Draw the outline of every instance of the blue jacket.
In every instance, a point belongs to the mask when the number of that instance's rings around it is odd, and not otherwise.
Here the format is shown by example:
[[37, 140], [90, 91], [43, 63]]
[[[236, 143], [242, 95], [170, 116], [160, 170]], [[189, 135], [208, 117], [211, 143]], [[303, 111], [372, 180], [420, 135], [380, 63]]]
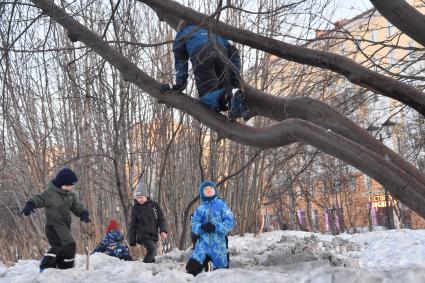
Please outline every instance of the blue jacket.
[[237, 70], [239, 74], [240, 66], [240, 56], [233, 56], [234, 53], [228, 40], [220, 36], [214, 34], [201, 27], [189, 23], [177, 33], [173, 45], [173, 49], [175, 62], [176, 76], [176, 84], [182, 86], [186, 84], [188, 76], [188, 60], [194, 58], [199, 51], [206, 45], [215, 42], [220, 46], [224, 47], [227, 52], [229, 57]]
[[129, 253], [129, 249], [127, 244], [123, 236], [120, 231], [112, 230], [107, 233], [103, 239], [93, 251], [92, 253], [100, 252], [105, 253], [110, 256], [117, 257], [121, 259], [131, 260]]
[[[203, 188], [208, 185], [215, 184], [208, 181], [202, 183], [199, 189], [201, 197], [203, 200], [202, 204], [197, 207], [192, 218], [192, 231], [199, 236], [199, 240], [197, 242], [191, 257], [196, 260], [202, 265], [207, 255], [211, 258], [214, 268], [223, 268], [228, 267], [227, 248], [225, 238], [235, 225], [233, 214], [225, 202], [225, 201], [217, 197], [218, 192], [216, 187], [216, 195], [210, 199], [206, 198], [203, 194]], [[201, 225], [206, 223], [210, 222], [215, 225], [216, 228], [214, 233], [208, 233], [202, 230]]]

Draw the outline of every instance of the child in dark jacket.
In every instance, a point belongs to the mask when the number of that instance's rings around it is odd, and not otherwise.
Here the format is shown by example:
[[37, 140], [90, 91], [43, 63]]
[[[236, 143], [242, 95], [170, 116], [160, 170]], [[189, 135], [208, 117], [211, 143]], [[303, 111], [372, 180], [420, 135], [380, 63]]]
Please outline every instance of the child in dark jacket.
[[131, 221], [129, 231], [129, 246], [136, 246], [137, 243], [146, 247], [147, 253], [143, 260], [146, 263], [151, 263], [155, 262], [156, 250], [156, 242], [159, 240], [158, 235], [158, 229], [162, 240], [167, 239], [167, 234], [168, 228], [164, 217], [162, 211], [157, 203], [151, 200], [147, 196], [147, 191], [145, 186], [140, 182], [137, 189], [133, 194], [135, 201], [131, 214]]
[[191, 61], [193, 71], [200, 100], [205, 105], [209, 108], [218, 112], [228, 110], [228, 117], [230, 121], [240, 117], [247, 118], [248, 113], [248, 109], [245, 103], [245, 96], [240, 87], [239, 75], [241, 66], [239, 52], [228, 40], [220, 36], [214, 34], [203, 28], [181, 20], [173, 45], [176, 74], [176, 80], [175, 84], [167, 83], [161, 85], [161, 90], [180, 90], [184, 89], [187, 83], [188, 75], [188, 61]]
[[196, 209], [192, 219], [192, 232], [200, 236], [196, 243], [195, 248], [186, 266], [187, 272], [195, 276], [201, 272], [207, 257], [212, 261], [213, 269], [227, 268], [229, 264], [226, 237], [235, 224], [233, 214], [223, 199], [218, 198], [218, 190], [214, 182], [206, 181], [199, 186], [199, 191], [202, 202]]
[[110, 256], [116, 257], [128, 261], [132, 261], [132, 258], [129, 253], [129, 248], [125, 240], [123, 235], [120, 231], [119, 225], [116, 220], [112, 219], [109, 224], [106, 230], [106, 234], [102, 241], [98, 245], [93, 251], [92, 254], [98, 252], [104, 253]]
[[51, 248], [43, 257], [40, 264], [40, 272], [47, 268], [56, 268], [63, 269], [72, 268], [74, 265], [76, 249], [76, 244], [71, 234], [71, 212], [75, 215], [80, 217], [80, 220], [86, 223], [91, 222], [88, 211], [83, 205], [79, 203], [76, 196], [71, 190], [78, 180], [76, 175], [70, 168], [64, 168], [58, 172], [54, 179], [48, 183], [44, 192], [31, 198], [26, 204], [21, 213], [27, 216], [35, 212], [34, 208], [45, 208], [46, 223], [45, 232]]

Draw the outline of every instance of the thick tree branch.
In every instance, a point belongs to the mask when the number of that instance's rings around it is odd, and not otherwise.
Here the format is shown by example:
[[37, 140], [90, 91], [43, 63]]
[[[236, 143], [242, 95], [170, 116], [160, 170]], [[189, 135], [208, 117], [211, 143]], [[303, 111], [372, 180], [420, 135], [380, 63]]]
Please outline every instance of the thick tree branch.
[[425, 94], [418, 89], [407, 84], [385, 76], [371, 70], [346, 57], [325, 51], [315, 50], [286, 43], [239, 28], [220, 22], [211, 23], [210, 17], [170, 0], [137, 0], [146, 4], [156, 11], [160, 11], [163, 19], [167, 18], [174, 23], [178, 17], [194, 23], [202, 25], [229, 39], [269, 53], [282, 58], [302, 64], [308, 65], [330, 70], [346, 77], [350, 82], [399, 101], [415, 109], [420, 113], [425, 116]]
[[309, 121], [326, 129], [330, 129], [335, 132], [362, 145], [372, 151], [391, 161], [406, 173], [410, 175], [421, 183], [425, 185], [425, 175], [419, 170], [411, 164], [407, 162], [396, 153], [387, 147], [381, 142], [373, 137], [366, 131], [346, 117], [325, 103], [321, 101], [307, 97], [289, 98], [272, 96], [250, 86], [245, 83], [244, 88], [246, 91], [250, 108], [254, 113], [279, 121], [289, 118], [297, 118]]
[[403, 0], [369, 0], [381, 14], [389, 21], [401, 31], [425, 47], [425, 15], [421, 14], [420, 12]]

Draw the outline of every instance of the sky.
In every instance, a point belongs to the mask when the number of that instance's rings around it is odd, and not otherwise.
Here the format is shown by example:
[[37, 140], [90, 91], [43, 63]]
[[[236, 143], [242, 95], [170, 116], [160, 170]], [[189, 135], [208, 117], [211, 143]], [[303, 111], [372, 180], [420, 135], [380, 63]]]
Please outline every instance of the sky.
[[367, 0], [334, 0], [335, 3], [340, 7], [335, 15], [334, 20], [342, 19], [344, 18], [348, 19], [352, 18], [361, 13], [373, 7], [373, 5]]
[[340, 282], [348, 283], [355, 282], [401, 282], [408, 283], [425, 282], [425, 230], [400, 229], [353, 234], [343, 234], [335, 236], [296, 231], [276, 231], [264, 233], [257, 238], [250, 234], [229, 237], [230, 269], [223, 269], [199, 274], [196, 278], [185, 272], [185, 265], [191, 253], [190, 249], [184, 251], [174, 250], [162, 256], [157, 256], [157, 262], [146, 264], [140, 261], [126, 262], [101, 254], [90, 255], [90, 268], [86, 271], [86, 256], [77, 255], [77, 263], [75, 268], [66, 270], [46, 269], [43, 273], [39, 273], [39, 259], [21, 260], [14, 266], [8, 268], [0, 263], [0, 283], [20, 282], [18, 283], [33, 282], [47, 283], [54, 282], [68, 283], [81, 282], [147, 282], [151, 283], [164, 282], [176, 283], [185, 282], [224, 282], [228, 283], [289, 282], [321, 283]]

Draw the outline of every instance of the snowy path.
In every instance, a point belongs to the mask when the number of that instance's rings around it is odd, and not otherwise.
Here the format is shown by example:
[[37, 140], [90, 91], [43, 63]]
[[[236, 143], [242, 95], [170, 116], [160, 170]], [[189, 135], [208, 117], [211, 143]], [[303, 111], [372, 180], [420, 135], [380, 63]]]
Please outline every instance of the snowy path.
[[62, 283], [81, 282], [168, 282], [172, 283], [187, 282], [218, 282], [222, 283], [263, 282], [341, 282], [345, 283], [358, 282], [425, 282], [425, 230], [393, 230], [361, 234], [332, 236], [295, 231], [277, 231], [263, 234], [256, 240], [251, 233], [243, 237], [235, 236], [230, 238], [231, 269], [202, 273], [195, 278], [185, 272], [185, 264], [191, 251], [174, 251], [157, 258], [157, 264], [145, 264], [141, 262], [126, 262], [100, 254], [92, 255], [90, 259], [90, 271], [85, 271], [85, 256], [77, 256], [77, 267], [69, 270], [59, 270], [49, 269], [40, 274], [38, 270], [39, 261], [33, 260], [24, 260], [9, 268], [0, 265], [0, 283], [7, 282], [58, 282]]

